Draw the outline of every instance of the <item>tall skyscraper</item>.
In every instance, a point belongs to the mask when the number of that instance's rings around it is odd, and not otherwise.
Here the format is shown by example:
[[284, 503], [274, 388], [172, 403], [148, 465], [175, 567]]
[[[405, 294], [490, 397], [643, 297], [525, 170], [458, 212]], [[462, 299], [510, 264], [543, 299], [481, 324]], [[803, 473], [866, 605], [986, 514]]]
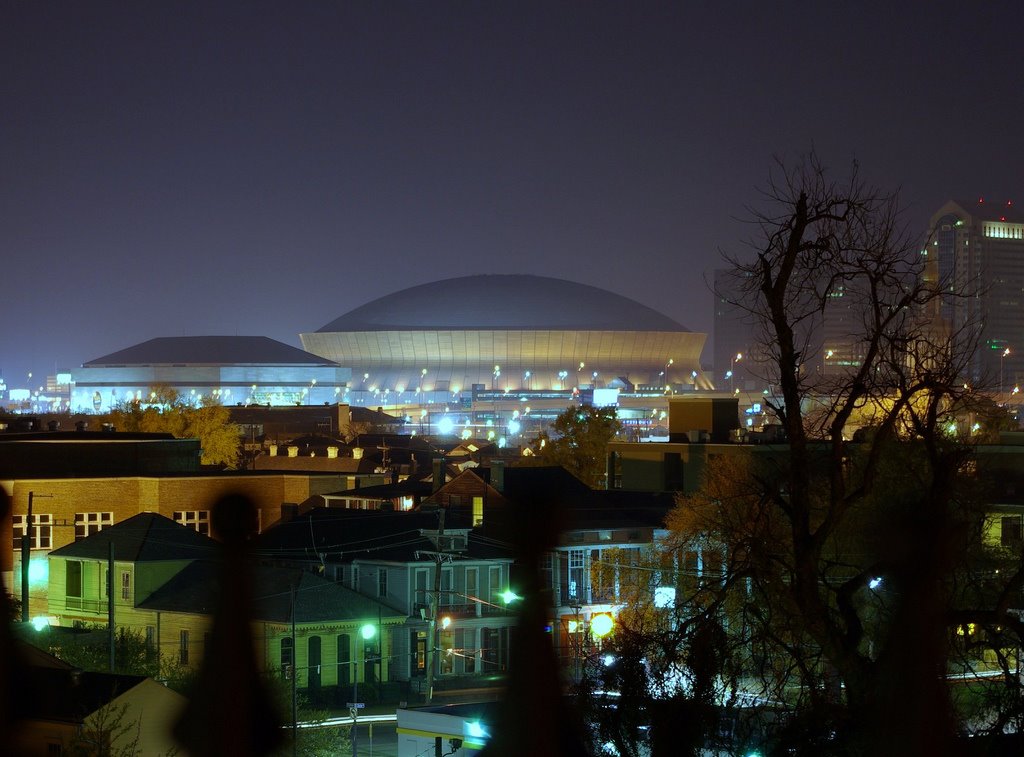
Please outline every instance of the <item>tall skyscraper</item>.
[[949, 201], [932, 216], [929, 236], [925, 249], [927, 275], [939, 283], [945, 293], [939, 303], [937, 315], [952, 332], [977, 334], [978, 349], [970, 365], [968, 379], [997, 391], [1010, 392], [1024, 377], [1024, 226], [1024, 214], [1010, 202], [991, 202], [980, 198], [974, 202]]
[[714, 271], [714, 327], [713, 372], [715, 388], [720, 391], [731, 391], [738, 388], [742, 391], [764, 388], [756, 385], [762, 383], [757, 377], [765, 371], [758, 371], [753, 363], [763, 357], [764, 350], [758, 348], [754, 320], [738, 302], [742, 302], [749, 296], [743, 290], [743, 279], [732, 269], [720, 269]]

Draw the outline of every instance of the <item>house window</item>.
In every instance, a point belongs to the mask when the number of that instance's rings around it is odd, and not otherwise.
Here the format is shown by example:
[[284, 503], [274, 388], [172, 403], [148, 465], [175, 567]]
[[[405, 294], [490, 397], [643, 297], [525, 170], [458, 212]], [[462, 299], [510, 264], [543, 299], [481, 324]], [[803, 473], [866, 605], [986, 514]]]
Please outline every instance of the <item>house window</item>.
[[415, 589], [414, 604], [419, 604], [424, 605], [428, 604], [427, 588], [429, 573], [428, 569], [417, 569], [415, 572]]
[[501, 568], [496, 566], [491, 566], [488, 572], [488, 600], [491, 604], [498, 605], [501, 601], [500, 595], [502, 591], [501, 586]]
[[66, 595], [70, 597], [82, 598], [82, 563], [78, 561], [73, 561], [69, 560], [66, 564]]
[[179, 638], [179, 663], [183, 665], [189, 665], [189, 630], [181, 630]]
[[385, 568], [378, 569], [377, 596], [381, 598], [387, 597], [388, 591], [388, 573]]
[[441, 592], [440, 603], [449, 606], [455, 603], [456, 596], [452, 584], [452, 579], [453, 575], [451, 567], [443, 567], [441, 577]]
[[570, 597], [577, 598], [581, 597], [585, 589], [585, 550], [579, 549], [571, 549], [569, 553], [568, 593]]
[[478, 599], [478, 568], [466, 568], [466, 575], [465, 584], [466, 590], [465, 592], [468, 597], [468, 601], [472, 602], [476, 605], [479, 606], [475, 600]]
[[179, 524], [191, 528], [204, 535], [209, 535], [209, 510], [201, 510], [199, 511], [174, 511], [173, 516], [173, 520]]
[[121, 571], [121, 596], [122, 600], [127, 601], [131, 599], [131, 573], [128, 571]]
[[481, 496], [473, 496], [472, 507], [472, 523], [474, 526], [479, 525], [483, 522], [483, 518], [484, 498]]
[[280, 665], [282, 670], [290, 670], [294, 664], [294, 640], [290, 637], [281, 638], [280, 649]]
[[462, 648], [464, 667], [465, 674], [472, 674], [476, 672], [476, 657], [477, 651], [474, 637], [476, 633], [470, 629], [466, 629], [461, 632], [463, 650]]
[[1022, 538], [1022, 518], [1018, 515], [1001, 517], [1001, 528], [1000, 532], [1001, 546], [1011, 547], [1020, 545]]
[[113, 525], [113, 512], [93, 512], [91, 513], [75, 513], [75, 537], [76, 541], [87, 537]]
[[156, 644], [155, 626], [146, 626], [145, 631], [145, 640], [147, 651], [155, 651], [157, 647]]
[[[30, 549], [51, 549], [52, 543], [52, 536], [53, 516], [49, 514], [32, 514], [32, 527], [30, 535]], [[12, 519], [13, 531], [13, 545], [15, 549], [21, 548], [21, 538], [26, 535], [27, 515], [14, 515]]]

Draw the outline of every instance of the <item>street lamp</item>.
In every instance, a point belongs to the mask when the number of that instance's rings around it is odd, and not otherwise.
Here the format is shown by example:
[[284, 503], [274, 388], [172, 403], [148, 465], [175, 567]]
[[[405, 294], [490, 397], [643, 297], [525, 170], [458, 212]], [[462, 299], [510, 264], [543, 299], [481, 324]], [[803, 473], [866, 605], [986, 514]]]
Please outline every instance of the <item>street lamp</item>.
[[731, 360], [730, 366], [730, 370], [728, 376], [730, 380], [730, 387], [731, 393], [734, 389], [734, 384], [735, 364], [740, 361], [741, 361], [743, 357], [742, 353], [738, 352]]
[[1011, 354], [1011, 351], [1009, 347], [1006, 347], [1001, 354], [1000, 359], [1000, 374], [999, 389], [1001, 395], [1004, 387], [1004, 358]]
[[[357, 757], [357, 734], [358, 712], [362, 704], [358, 698], [358, 687], [359, 669], [353, 670], [353, 700], [350, 704], [350, 713], [353, 722], [351, 731], [352, 753], [353, 757]], [[365, 657], [366, 647], [366, 643], [370, 641], [376, 636], [377, 630], [373, 624], [367, 623], [360, 628], [360, 635], [364, 642], [363, 648], [364, 654], [364, 663], [367, 661]], [[365, 663], [364, 665], [364, 676], [365, 674]], [[372, 657], [368, 660], [372, 662]]]

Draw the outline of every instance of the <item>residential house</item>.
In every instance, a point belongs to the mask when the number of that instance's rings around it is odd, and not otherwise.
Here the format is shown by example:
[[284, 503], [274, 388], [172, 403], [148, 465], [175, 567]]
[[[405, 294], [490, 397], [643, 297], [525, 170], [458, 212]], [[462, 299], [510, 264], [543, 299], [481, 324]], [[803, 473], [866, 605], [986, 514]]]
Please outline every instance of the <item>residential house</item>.
[[264, 560], [323, 571], [325, 576], [407, 617], [402, 628], [392, 628], [390, 680], [418, 685], [426, 675], [430, 645], [428, 638], [433, 599], [437, 595], [439, 660], [435, 671], [440, 678], [467, 676], [478, 678], [506, 670], [509, 664], [509, 631], [516, 619], [502, 598], [509, 587], [512, 559], [506, 550], [472, 534], [468, 519], [439, 507], [429, 511], [425, 506], [414, 512], [316, 509], [266, 531], [257, 541], [258, 553]]
[[[197, 668], [207, 652], [211, 622], [221, 596], [222, 567], [217, 544], [211, 539], [152, 512], [133, 517], [50, 554], [49, 619], [53, 625], [106, 624], [110, 606], [105, 581], [112, 563], [114, 574], [114, 622], [118, 628], [129, 628], [144, 636], [147, 643], [187, 668]], [[252, 629], [257, 667], [263, 672], [294, 675], [298, 688], [346, 687], [352, 681], [387, 679], [390, 665], [389, 628], [404, 623], [405, 615], [336, 583], [303, 570], [253, 564], [249, 578], [252, 589]]]
[[53, 757], [64, 753], [74, 746], [104, 745], [115, 750], [128, 748], [134, 741], [135, 753], [142, 755], [171, 755], [178, 749], [170, 731], [187, 702], [180, 694], [146, 677], [82, 671], [30, 645], [18, 644], [18, 651], [24, 662], [24, 679], [19, 683], [24, 694], [17, 704], [18, 715], [13, 742], [4, 745], [8, 753], [34, 757]]

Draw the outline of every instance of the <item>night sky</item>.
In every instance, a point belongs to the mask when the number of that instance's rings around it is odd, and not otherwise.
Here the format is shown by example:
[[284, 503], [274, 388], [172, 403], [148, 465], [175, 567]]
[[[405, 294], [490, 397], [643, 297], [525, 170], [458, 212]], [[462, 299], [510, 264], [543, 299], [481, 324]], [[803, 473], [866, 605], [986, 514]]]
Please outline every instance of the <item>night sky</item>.
[[1024, 198], [1021, 14], [1019, 3], [776, 3], [274, 2], [4, 2], [0, 3], [0, 370], [9, 387], [24, 386], [30, 369], [39, 378], [154, 337], [215, 334], [265, 335], [299, 347], [298, 333], [317, 329], [352, 308], [403, 287], [471, 273], [529, 273], [564, 278], [609, 289], [650, 305], [695, 330], [711, 331], [712, 303], [703, 275], [720, 266], [719, 250], [738, 250], [750, 230], [743, 222], [775, 155], [792, 158], [814, 145], [827, 164], [843, 170], [856, 157], [867, 179], [901, 191], [909, 222], [922, 229], [932, 211], [950, 197]]

